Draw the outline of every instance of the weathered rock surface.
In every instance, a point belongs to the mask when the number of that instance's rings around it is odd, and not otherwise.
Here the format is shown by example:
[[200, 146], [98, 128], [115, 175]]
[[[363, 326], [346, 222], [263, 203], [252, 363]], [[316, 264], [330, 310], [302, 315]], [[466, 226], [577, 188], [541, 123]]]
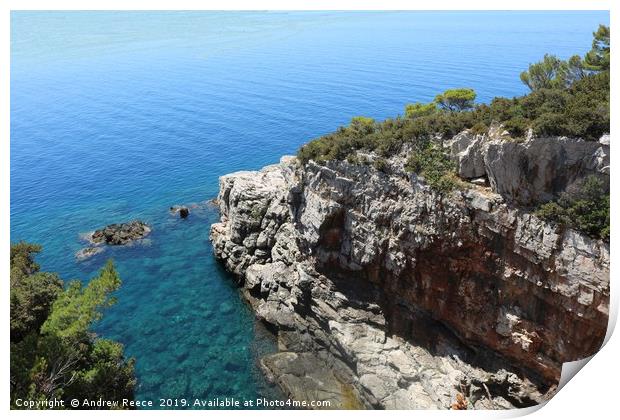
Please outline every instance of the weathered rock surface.
[[555, 199], [561, 192], [569, 190], [579, 181], [588, 176], [595, 176], [609, 180], [609, 135], [603, 136], [599, 142], [586, 141], [561, 137], [543, 138], [536, 138], [529, 134], [524, 141], [507, 140], [501, 133], [501, 127], [492, 127], [488, 133], [474, 135], [468, 131], [463, 132], [446, 142], [452, 157], [456, 163], [459, 176], [468, 179], [486, 176], [494, 190], [510, 202], [514, 202], [520, 205], [530, 206]]
[[150, 227], [145, 223], [139, 220], [135, 220], [127, 223], [113, 224], [109, 225], [101, 229], [95, 230], [92, 234], [90, 239], [92, 243], [96, 244], [119, 245], [125, 245], [133, 241], [146, 237], [151, 231]]
[[525, 142], [492, 142], [488, 144], [484, 158], [487, 175], [492, 186], [501, 195], [522, 205], [531, 205], [552, 200], [560, 193], [569, 189], [578, 181], [588, 176], [609, 177], [609, 146], [594, 142], [580, 141], [564, 138], [536, 138]]
[[[279, 347], [284, 353], [263, 361], [272, 378], [294, 397], [302, 399], [323, 395], [345, 406], [352, 401], [371, 408], [448, 408], [462, 392], [476, 408], [507, 408], [534, 405], [552, 394], [563, 362], [583, 358], [598, 350], [606, 331], [609, 296], [609, 245], [543, 221], [513, 206], [490, 188], [475, 185], [442, 197], [416, 177], [404, 173], [401, 159], [391, 159], [389, 176], [368, 166], [333, 161], [323, 166], [310, 162], [303, 167], [293, 158], [283, 158], [280, 164], [269, 166], [258, 172], [240, 172], [221, 177], [218, 200], [222, 219], [210, 228], [215, 254], [237, 277], [244, 294], [260, 318], [278, 332]], [[517, 144], [498, 147], [492, 156], [510, 152], [538, 158]], [[504, 175], [486, 169], [497, 167], [485, 161], [485, 173], [501, 180]], [[551, 165], [559, 170], [573, 166], [551, 159]], [[346, 398], [337, 392], [336, 382], [346, 389]], [[480, 168], [476, 160], [471, 173], [478, 177]], [[294, 360], [302, 360], [303, 372], [299, 371]], [[316, 359], [307, 364], [309, 354]], [[490, 182], [497, 189], [502, 183]]]
[[482, 177], [486, 175], [485, 158], [485, 147], [488, 142], [488, 137], [484, 134], [473, 135], [468, 130], [457, 135], [448, 142], [447, 146], [449, 147], [452, 158], [456, 161], [458, 175], [463, 178], [469, 179]]
[[288, 396], [300, 401], [328, 402], [330, 404], [316, 407], [328, 409], [364, 408], [355, 396], [349, 385], [338, 380], [332, 371], [325, 366], [314, 354], [308, 353], [279, 352], [265, 357], [261, 361], [261, 367], [270, 381], [277, 383]]

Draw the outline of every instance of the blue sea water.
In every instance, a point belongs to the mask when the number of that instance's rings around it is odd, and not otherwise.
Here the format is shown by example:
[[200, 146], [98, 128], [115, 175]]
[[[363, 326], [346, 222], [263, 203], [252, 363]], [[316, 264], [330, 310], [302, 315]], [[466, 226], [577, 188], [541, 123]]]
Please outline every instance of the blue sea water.
[[[139, 399], [234, 397], [238, 398], [277, 397], [279, 392], [268, 386], [256, 365], [257, 358], [276, 349], [272, 337], [263, 331], [241, 299], [230, 277], [215, 261], [208, 238], [209, 225], [218, 219], [217, 211], [204, 203], [218, 194], [218, 176], [242, 169], [257, 169], [295, 151], [308, 140], [331, 131], [359, 114], [380, 119], [399, 114], [407, 102], [431, 100], [437, 93], [452, 87], [474, 87], [482, 103], [496, 96], [515, 96], [526, 92], [518, 73], [548, 52], [563, 57], [587, 52], [598, 23], [610, 24], [608, 12], [54, 12], [13, 12], [11, 18], [11, 241], [26, 240], [44, 245], [38, 260], [45, 271], [56, 271], [65, 279], [91, 279], [109, 256], [114, 258], [123, 281], [116, 304], [96, 327], [98, 334], [123, 342], [127, 354], [136, 358]], [[111, 249], [87, 262], [77, 262], [73, 254], [83, 246], [80, 234], [105, 225], [138, 218], [154, 226], [147, 245]], [[186, 221], [168, 215], [171, 204], [200, 204]]]

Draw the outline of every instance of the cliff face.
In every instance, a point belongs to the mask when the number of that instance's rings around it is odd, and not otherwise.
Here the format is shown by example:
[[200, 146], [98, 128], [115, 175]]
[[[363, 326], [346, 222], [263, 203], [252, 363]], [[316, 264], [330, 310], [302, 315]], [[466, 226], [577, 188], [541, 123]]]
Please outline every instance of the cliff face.
[[[447, 408], [456, 400], [456, 393], [463, 393], [475, 408], [503, 408], [528, 406], [544, 400], [554, 391], [563, 362], [583, 358], [599, 350], [607, 327], [609, 288], [609, 247], [605, 243], [543, 221], [520, 207], [499, 186], [518, 182], [506, 178], [509, 171], [541, 171], [549, 182], [538, 187], [537, 194], [556, 194], [543, 185], [561, 189], [588, 174], [606, 175], [609, 151], [596, 143], [576, 145], [570, 140], [562, 140], [591, 159], [587, 164], [566, 158], [566, 147], [543, 162], [527, 150], [538, 147], [539, 138], [509, 145], [496, 135], [494, 139], [473, 137], [452, 139], [450, 145], [461, 172], [486, 177], [491, 187], [469, 183], [462, 189], [443, 196], [430, 189], [422, 179], [403, 171], [404, 155], [391, 158], [387, 174], [365, 166], [338, 162], [300, 164], [294, 157], [256, 172], [241, 172], [221, 177], [219, 198], [221, 221], [211, 226], [211, 236], [216, 256], [232, 271], [257, 315], [277, 332], [281, 352], [263, 359], [263, 367], [269, 377], [295, 398], [331, 400], [333, 406], [391, 408]], [[500, 170], [497, 162], [510, 161], [509, 153], [525, 156], [516, 167]]]

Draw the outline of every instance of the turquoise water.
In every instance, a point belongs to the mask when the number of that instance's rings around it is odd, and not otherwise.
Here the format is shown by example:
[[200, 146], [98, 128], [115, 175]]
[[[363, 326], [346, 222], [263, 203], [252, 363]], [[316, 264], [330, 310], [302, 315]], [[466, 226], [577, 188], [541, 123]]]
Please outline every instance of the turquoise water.
[[[59, 272], [64, 279], [90, 279], [109, 256], [114, 258], [123, 281], [116, 306], [108, 311], [96, 331], [125, 344], [127, 354], [137, 358], [138, 399], [278, 396], [266, 383], [255, 364], [259, 355], [276, 350], [272, 338], [258, 327], [229, 277], [214, 260], [208, 238], [208, 227], [219, 216], [205, 201], [217, 196], [219, 175], [242, 169], [255, 169], [278, 160], [281, 155], [294, 153], [301, 144], [361, 114], [379, 119], [401, 113], [405, 102], [428, 101], [445, 88], [466, 86], [476, 89], [480, 101], [526, 93], [518, 73], [548, 52], [564, 57], [589, 50], [592, 32], [601, 23], [610, 23], [607, 12], [537, 12], [299, 13], [119, 12], [12, 12], [11, 25], [11, 239], [37, 242], [45, 248], [38, 260], [45, 270]], [[107, 224], [137, 218], [145, 220], [155, 228], [147, 245], [113, 249], [86, 262], [77, 262], [72, 255], [83, 246], [78, 235]], [[181, 221], [167, 214], [171, 204], [199, 204], [188, 220]]]

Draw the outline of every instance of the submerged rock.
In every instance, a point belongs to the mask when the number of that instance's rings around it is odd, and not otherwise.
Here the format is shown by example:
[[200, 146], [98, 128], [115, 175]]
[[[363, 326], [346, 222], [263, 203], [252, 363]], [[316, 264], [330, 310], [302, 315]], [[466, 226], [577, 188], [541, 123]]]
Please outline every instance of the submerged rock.
[[151, 232], [151, 228], [145, 223], [139, 220], [135, 220], [130, 222], [117, 224], [112, 224], [100, 229], [94, 231], [90, 237], [90, 241], [95, 244], [120, 245], [126, 245], [133, 241], [141, 239], [147, 236]]
[[82, 261], [87, 259], [91, 257], [104, 251], [104, 248], [100, 247], [87, 247], [78, 251], [75, 255], [76, 259]]

